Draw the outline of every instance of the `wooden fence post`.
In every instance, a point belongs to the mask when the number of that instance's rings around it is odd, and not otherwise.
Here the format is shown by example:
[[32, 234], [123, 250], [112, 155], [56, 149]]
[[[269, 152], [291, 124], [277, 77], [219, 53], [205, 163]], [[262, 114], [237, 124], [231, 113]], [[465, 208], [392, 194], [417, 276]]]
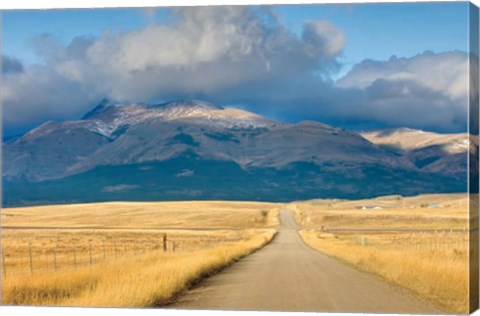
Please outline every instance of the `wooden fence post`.
[[166, 252], [167, 250], [167, 235], [165, 232], [163, 235], [163, 251]]
[[33, 273], [33, 265], [32, 250], [32, 246], [30, 241], [29, 244], [29, 253], [30, 269], [32, 275]]
[[175, 244], [176, 243], [172, 242], [172, 251], [175, 252]]

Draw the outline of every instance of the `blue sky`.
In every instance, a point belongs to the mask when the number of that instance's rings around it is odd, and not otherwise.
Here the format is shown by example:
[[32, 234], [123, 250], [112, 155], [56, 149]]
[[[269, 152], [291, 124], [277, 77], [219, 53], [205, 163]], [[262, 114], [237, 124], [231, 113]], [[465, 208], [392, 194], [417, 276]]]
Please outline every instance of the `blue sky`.
[[468, 6], [464, 3], [438, 3], [433, 6], [428, 3], [391, 3], [387, 5], [383, 4], [353, 4], [313, 6], [283, 6], [276, 9], [288, 25], [299, 32], [305, 20], [312, 20], [320, 18], [329, 20], [346, 34], [347, 40], [342, 61], [346, 64], [347, 69], [354, 64], [366, 59], [387, 60], [393, 55], [400, 57], [410, 57], [428, 50], [439, 52], [454, 50], [466, 51], [468, 22], [466, 18], [468, 11]]
[[[225, 106], [237, 106], [280, 120], [293, 122], [310, 119], [341, 127], [359, 129], [403, 126], [438, 131], [464, 131], [466, 127], [466, 73], [468, 41], [468, 2], [446, 3], [350, 4], [273, 6], [269, 12], [241, 8], [179, 9], [104, 9], [2, 11], [2, 33], [4, 126], [6, 134], [23, 132], [47, 120], [77, 119], [103, 97], [127, 103], [195, 97]], [[272, 27], [265, 17], [278, 20], [277, 28]], [[437, 113], [434, 118], [419, 120], [433, 112]], [[225, 31], [225, 25], [233, 26], [233, 31]]]

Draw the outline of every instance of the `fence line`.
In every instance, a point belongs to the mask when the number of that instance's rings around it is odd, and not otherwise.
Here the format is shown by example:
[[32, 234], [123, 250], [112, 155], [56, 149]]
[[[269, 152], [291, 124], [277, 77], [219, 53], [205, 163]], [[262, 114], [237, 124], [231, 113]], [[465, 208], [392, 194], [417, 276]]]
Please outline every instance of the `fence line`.
[[[58, 253], [58, 246], [54, 246], [47, 249], [43, 248], [42, 255], [36, 255], [31, 240], [28, 244], [28, 250], [27, 257], [24, 255], [16, 256], [10, 252], [7, 254], [8, 249], [4, 246], [0, 249], [1, 253], [2, 269], [4, 279], [12, 275], [30, 274], [50, 270], [57, 271], [65, 267], [72, 267], [75, 269], [81, 266], [92, 266], [97, 263], [111, 259], [116, 260], [120, 259], [118, 251], [118, 245], [116, 241], [111, 244], [110, 251], [107, 250], [107, 244], [104, 239], [102, 243], [98, 248], [93, 246], [90, 240], [86, 249], [77, 249], [78, 244], [72, 244], [70, 251], [65, 250]], [[164, 252], [170, 251], [175, 252], [176, 246], [175, 242], [167, 239], [167, 235], [163, 234], [160, 244], [151, 242], [149, 248], [144, 240], [139, 243], [133, 242], [123, 241], [124, 251], [124, 257], [137, 256], [144, 255], [150, 252], [161, 250]], [[21, 261], [25, 262], [28, 258], [27, 268], [28, 272], [23, 269], [13, 267]], [[79, 257], [79, 253], [83, 255]], [[19, 263], [25, 267], [24, 264]]]
[[358, 240], [358, 244], [367, 247], [371, 247], [392, 248], [392, 246], [396, 248], [402, 248], [409, 247], [418, 250], [443, 250], [466, 251], [469, 249], [469, 241], [467, 235], [456, 235], [448, 232], [446, 233], [434, 233], [433, 235], [425, 233], [413, 233], [407, 237], [397, 236], [390, 240], [391, 241], [385, 240], [379, 242], [374, 236], [362, 235]]

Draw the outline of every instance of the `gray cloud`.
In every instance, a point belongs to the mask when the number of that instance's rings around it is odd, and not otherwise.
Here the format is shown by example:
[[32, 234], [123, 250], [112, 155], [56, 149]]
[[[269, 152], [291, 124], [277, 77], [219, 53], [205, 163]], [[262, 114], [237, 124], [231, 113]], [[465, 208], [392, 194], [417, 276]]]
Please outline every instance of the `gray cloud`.
[[328, 76], [340, 67], [336, 57], [341, 55], [346, 39], [343, 33], [328, 21], [306, 21], [302, 34], [296, 35], [287, 28], [267, 9], [236, 7], [214, 7], [176, 8], [166, 24], [151, 24], [142, 29], [116, 34], [106, 32], [97, 38], [77, 37], [68, 46], [61, 46], [52, 36], [42, 35], [34, 40], [35, 51], [45, 63], [39, 65], [23, 65], [22, 71], [4, 77], [2, 97], [5, 127], [27, 126], [48, 119], [66, 119], [77, 118], [90, 109], [95, 102], [105, 97], [119, 101], [144, 101], [192, 97], [215, 102], [221, 105], [239, 106], [272, 117], [288, 121], [312, 119], [349, 128], [404, 126], [446, 131], [460, 130], [466, 127], [466, 115], [468, 71], [466, 54], [459, 52], [437, 54], [426, 53], [410, 58], [393, 58], [385, 62], [365, 61], [357, 65], [343, 78], [335, 84]]
[[[305, 75], [299, 80], [293, 80], [277, 83], [267, 92], [268, 88], [244, 87], [238, 91], [232, 90], [224, 91], [223, 99], [229, 97], [228, 101], [249, 104], [247, 108], [285, 121], [316, 120], [344, 128], [363, 129], [393, 127], [409, 127], [443, 132], [466, 131], [468, 106], [468, 71], [467, 54], [461, 52], [435, 53], [427, 52], [410, 58], [393, 58], [387, 61], [365, 61], [357, 65], [345, 76], [336, 83], [320, 79], [314, 76]], [[238, 92], [248, 90], [248, 94]]]
[[410, 58], [399, 58], [393, 57], [385, 62], [367, 60], [355, 66], [345, 77], [338, 81], [337, 86], [345, 91], [352, 91], [357, 90], [357, 99], [351, 99], [357, 105], [348, 107], [351, 115], [366, 119], [362, 112], [368, 111], [367, 115], [373, 120], [394, 126], [408, 125], [412, 127], [423, 128], [445, 131], [466, 130], [468, 106], [468, 76], [469, 70], [468, 55], [463, 52], [452, 52], [438, 53], [426, 52]]
[[271, 85], [253, 86], [244, 85], [237, 89], [225, 89], [222, 94], [217, 96], [219, 102], [228, 102], [246, 104], [248, 109], [286, 121], [315, 120], [346, 128], [361, 129], [393, 127], [409, 127], [444, 132], [465, 131], [467, 127], [468, 97], [468, 69], [467, 54], [460, 52], [435, 53], [428, 52], [409, 58], [392, 58], [385, 62], [368, 60], [359, 64], [336, 83], [306, 74], [296, 80], [292, 79], [276, 82]]

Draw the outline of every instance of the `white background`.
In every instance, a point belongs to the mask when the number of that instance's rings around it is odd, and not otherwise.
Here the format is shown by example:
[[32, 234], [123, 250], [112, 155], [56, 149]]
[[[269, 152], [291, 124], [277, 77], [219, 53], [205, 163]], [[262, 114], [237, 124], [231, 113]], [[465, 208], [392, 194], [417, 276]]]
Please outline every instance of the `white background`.
[[[373, 0], [356, 1], [336, 0], [323, 1], [287, 0], [197, 0], [193, 1], [183, 0], [137, 0], [133, 1], [121, 0], [11, 0], [0, 0], [0, 9], [36, 9], [59, 8], [85, 8], [118, 7], [170, 6], [203, 5], [216, 5], [239, 4], [243, 5], [252, 4], [288, 4], [311, 3], [353, 3], [380, 2]], [[251, 312], [239, 311], [189, 311], [154, 309], [117, 309], [99, 308], [95, 309], [89, 308], [72, 308], [16, 307], [0, 306], [0, 315], [5, 316], [13, 315], [17, 316], [28, 315], [51, 316], [76, 316], [89, 314], [93, 316], [100, 315], [131, 316], [135, 315], [146, 316], [160, 315], [164, 316], [211, 316], [305, 316], [309, 315], [330, 316], [333, 314], [321, 313]], [[382, 2], [418, 2], [414, 0], [398, 1], [384, 0]], [[472, 2], [479, 6], [480, 0], [473, 0]], [[359, 314], [344, 314], [336, 314], [337, 315], [343, 315], [354, 316]], [[382, 315], [384, 314], [363, 314], [369, 316]], [[478, 311], [473, 315], [480, 316]], [[443, 2], [447, 0], [439, 0]]]

